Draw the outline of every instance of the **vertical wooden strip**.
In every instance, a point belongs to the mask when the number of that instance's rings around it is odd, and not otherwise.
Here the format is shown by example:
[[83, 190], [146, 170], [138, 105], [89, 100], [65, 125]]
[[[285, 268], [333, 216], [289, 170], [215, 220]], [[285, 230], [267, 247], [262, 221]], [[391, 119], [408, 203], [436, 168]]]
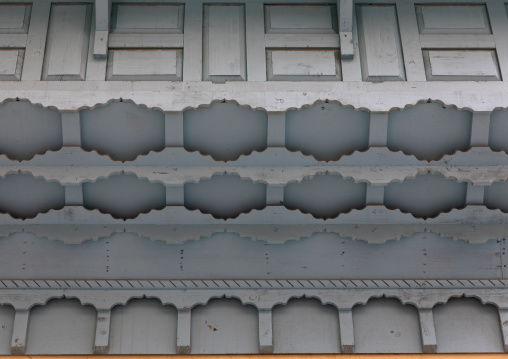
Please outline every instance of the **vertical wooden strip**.
[[178, 113], [165, 113], [165, 145], [169, 147], [183, 147], [184, 143], [183, 122], [183, 112]]
[[384, 193], [385, 187], [383, 186], [379, 186], [371, 184], [367, 186], [366, 201], [366, 205], [383, 205], [384, 203]]
[[353, 0], [339, 0], [337, 6], [339, 14], [339, 31], [341, 54], [341, 58], [350, 58], [354, 56], [355, 52], [354, 48], [353, 33]]
[[190, 354], [191, 350], [191, 309], [178, 309], [177, 337], [177, 354]]
[[479, 186], [469, 183], [467, 184], [466, 203], [468, 205], [483, 205], [484, 201], [484, 197], [485, 187], [483, 186]]
[[426, 81], [426, 77], [421, 46], [415, 9], [415, 5], [413, 1], [398, 1], [396, 5], [402, 49], [407, 81]]
[[81, 139], [80, 116], [79, 112], [62, 112], [61, 116], [62, 118], [62, 136], [63, 146], [81, 146]]
[[[86, 81], [104, 81], [106, 77], [107, 59], [104, 57], [94, 57], [94, 46], [90, 46], [88, 53], [87, 66], [86, 77]], [[94, 45], [96, 33], [96, 22], [92, 21], [91, 27], [90, 38], [90, 43]], [[92, 17], [95, 18], [95, 8], [93, 14], [92, 12]]]
[[498, 310], [501, 329], [502, 331], [503, 343], [504, 347], [504, 351], [508, 353], [508, 308], [499, 308]]
[[388, 113], [379, 113], [371, 112], [370, 115], [369, 143], [369, 147], [375, 146], [387, 147], [388, 121]]
[[285, 125], [286, 127], [285, 121], [286, 113], [268, 113], [267, 146], [270, 147], [285, 147]]
[[471, 139], [470, 146], [488, 146], [489, 142], [490, 122], [491, 112], [485, 112], [473, 112], [472, 120], [471, 133]]
[[281, 205], [283, 204], [284, 196], [284, 186], [282, 185], [269, 185], [267, 186], [266, 195], [266, 205]]
[[190, 1], [185, 4], [184, 35], [183, 76], [183, 81], [202, 81], [202, 59], [203, 55], [202, 51], [203, 31], [203, 3], [199, 1]]
[[12, 338], [11, 343], [11, 353], [14, 355], [24, 355], [26, 351], [26, 344], [28, 327], [29, 317], [29, 309], [16, 309], [15, 314], [14, 321]]
[[268, 354], [273, 353], [273, 343], [272, 320], [272, 313], [271, 309], [259, 309], [259, 352], [262, 354]]
[[423, 308], [425, 309], [419, 309], [420, 331], [421, 329], [422, 347], [423, 352], [428, 354], [432, 353], [436, 353], [437, 349], [437, 342], [434, 322], [432, 309]]
[[246, 41], [247, 63], [247, 81], [266, 81], [266, 63], [264, 34], [265, 30], [264, 21], [264, 3], [246, 3]]
[[342, 72], [342, 80], [345, 81], [358, 82], [362, 81], [362, 75], [361, 62], [359, 50], [358, 39], [358, 27], [356, 19], [356, 10], [353, 6], [353, 28], [354, 56], [351, 58], [342, 58], [341, 62]]
[[25, 53], [24, 64], [22, 74], [22, 81], [38, 81], [41, 79], [46, 41], [48, 29], [51, 6], [51, 0], [38, 0], [33, 2], [31, 14], [31, 18], [27, 41], [27, 45]]
[[65, 205], [67, 206], [71, 205], [78, 206], [82, 206], [83, 204], [83, 189], [82, 184], [78, 184], [80, 185], [66, 185], [65, 188]]
[[352, 309], [339, 309], [339, 328], [341, 347], [341, 353], [355, 353], [355, 346], [353, 325]]
[[184, 205], [184, 185], [167, 185], [166, 188], [166, 205], [170, 206], [179, 205]]
[[111, 309], [98, 309], [97, 312], [96, 330], [95, 339], [94, 350], [94, 354], [107, 354], [109, 350], [109, 339], [111, 316]]
[[499, 66], [503, 80], [508, 80], [508, 44], [506, 40], [508, 37], [508, 20], [505, 2], [494, 0], [487, 0], [487, 9], [490, 20], [492, 30], [496, 44], [496, 49]]

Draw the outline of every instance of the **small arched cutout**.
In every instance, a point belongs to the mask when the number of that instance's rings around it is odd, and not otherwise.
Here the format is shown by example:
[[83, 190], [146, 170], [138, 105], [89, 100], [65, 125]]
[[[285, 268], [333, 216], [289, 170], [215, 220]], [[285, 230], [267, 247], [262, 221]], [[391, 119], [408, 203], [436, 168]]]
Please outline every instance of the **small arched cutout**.
[[340, 349], [339, 321], [338, 312], [336, 308], [330, 305], [323, 305], [319, 300], [311, 298], [290, 299], [286, 305], [279, 305], [273, 308], [273, 329], [274, 353], [338, 353]]
[[28, 102], [14, 101], [10, 101], [0, 105], [0, 154], [6, 154], [10, 159], [21, 160], [30, 160], [37, 154], [43, 154], [49, 150], [56, 151], [62, 147], [62, 122], [60, 113], [56, 110], [43, 108], [39, 106], [35, 106]]
[[231, 354], [259, 353], [258, 312], [254, 306], [248, 305], [243, 305], [238, 299], [231, 299], [221, 298], [211, 300], [205, 305], [196, 306], [192, 310], [191, 354], [222, 354], [226, 353]]
[[354, 209], [360, 209], [365, 207], [366, 199], [366, 183], [355, 183], [353, 180], [345, 179], [338, 175], [332, 174], [319, 174], [314, 177], [309, 179], [305, 179], [300, 183], [290, 183], [285, 186], [284, 191], [284, 205], [289, 209], [297, 209], [305, 213], [310, 213], [317, 218], [332, 218], [336, 217], [341, 213], [346, 213]]
[[101, 154], [109, 155], [113, 160], [124, 161], [133, 161], [140, 155], [144, 155], [152, 151], [162, 151], [165, 147], [165, 117], [162, 112], [141, 107], [129, 102], [112, 102], [107, 105], [90, 110], [84, 110], [80, 112], [81, 122], [81, 139], [83, 149], [90, 151], [95, 150]]
[[416, 308], [410, 305], [402, 305], [397, 299], [379, 298], [369, 300], [366, 305], [358, 305], [353, 308], [353, 321], [356, 353], [422, 353], [422, 348], [418, 312]]
[[176, 354], [177, 322], [177, 310], [172, 306], [164, 305], [157, 299], [152, 299], [142, 298], [140, 299], [132, 299], [124, 306], [120, 305], [113, 308], [111, 316], [111, 329], [109, 354]]
[[55, 354], [92, 354], [94, 350], [94, 343], [97, 313], [96, 309], [88, 304], [84, 306], [76, 299], [52, 299], [45, 305], [32, 308], [29, 320], [27, 342], [27, 354], [36, 354], [40, 355]]
[[238, 159], [240, 155], [247, 155], [254, 151], [263, 151], [267, 146], [267, 128], [268, 124], [267, 115], [264, 111], [251, 109], [234, 103], [215, 103], [208, 107], [203, 107], [196, 110], [188, 110], [184, 112], [184, 148], [190, 151], [197, 151], [205, 155], [211, 155], [213, 159], [220, 161], [232, 161]]
[[154, 209], [163, 209], [166, 205], [166, 193], [165, 186], [159, 183], [151, 183], [147, 180], [138, 178], [130, 174], [115, 174], [106, 179], [100, 179], [93, 183], [83, 183], [83, 199], [84, 207], [88, 209], [97, 209], [102, 212], [111, 214], [113, 217], [125, 219], [134, 218], [141, 213], [146, 213]]
[[448, 179], [439, 174], [422, 174], [413, 179], [407, 179], [400, 183], [392, 183], [385, 187], [384, 200], [385, 206], [390, 209], [400, 209], [402, 212], [409, 213], [418, 218], [430, 218], [455, 208], [464, 208], [466, 204], [466, 200], [467, 184], [463, 182], [458, 182], [452, 179]]
[[437, 340], [437, 351], [442, 353], [453, 352], [504, 352], [503, 345], [502, 336], [497, 309], [491, 305], [483, 305], [477, 298], [452, 298], [446, 304], [436, 305], [433, 309], [434, 321]]
[[263, 209], [266, 205], [266, 185], [261, 183], [254, 183], [250, 180], [242, 179], [237, 175], [215, 175], [210, 179], [204, 179], [197, 183], [187, 183], [184, 187], [184, 197], [185, 207], [191, 210], [199, 209], [202, 213], [210, 213], [216, 218], [227, 219], [236, 217], [242, 213], [247, 213], [254, 209]]
[[421, 160], [438, 160], [446, 154], [451, 154], [459, 150], [464, 151], [468, 149], [470, 145], [472, 113], [466, 110], [458, 110], [453, 107], [435, 103], [421, 103], [412, 107], [408, 107], [400, 111], [389, 111], [387, 145], [390, 150], [395, 151], [401, 150], [406, 154], [411, 154]]
[[32, 218], [36, 216], [40, 213], [44, 213], [52, 209], [62, 209], [65, 205], [65, 191], [63, 186], [55, 182], [47, 182], [41, 178], [36, 178], [30, 174], [14, 173], [0, 179], [0, 212], [8, 213], [15, 218]]
[[337, 104], [325, 103], [317, 103], [312, 106], [296, 110], [291, 110], [286, 113], [286, 147], [292, 151], [300, 151], [306, 155], [311, 155], [319, 161], [334, 161], [345, 155], [350, 154], [356, 150], [362, 151], [368, 149], [369, 135], [369, 112], [343, 107]]

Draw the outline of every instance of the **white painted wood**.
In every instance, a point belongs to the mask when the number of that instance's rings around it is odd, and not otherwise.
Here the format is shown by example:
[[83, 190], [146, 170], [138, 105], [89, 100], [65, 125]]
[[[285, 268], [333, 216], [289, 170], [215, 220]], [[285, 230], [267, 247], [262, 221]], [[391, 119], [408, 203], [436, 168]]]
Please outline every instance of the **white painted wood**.
[[112, 5], [111, 0], [95, 0], [94, 19], [95, 17], [95, 30], [93, 46], [93, 53], [95, 57], [102, 58], [106, 57], [108, 49], [108, 43], [110, 27], [111, 11], [111, 7]]
[[243, 5], [205, 5], [204, 10], [204, 33], [203, 37], [204, 41], [203, 47], [204, 57], [203, 72], [204, 70], [204, 80], [211, 80], [215, 82], [224, 82], [227, 80], [246, 80], [245, 37], [245, 10]]
[[135, 33], [131, 34], [125, 33], [114, 33], [109, 36], [109, 49], [136, 48], [148, 48], [152, 49], [165, 48], [183, 48], [184, 40], [183, 34], [153, 34]]
[[[88, 53], [86, 73], [86, 81], [105, 81], [107, 61], [106, 57], [96, 57], [94, 54], [94, 46], [90, 46]], [[95, 45], [96, 26], [96, 22], [92, 20], [90, 35], [90, 43]], [[92, 18], [95, 18], [95, 8], [92, 14]]]
[[184, 133], [183, 116], [183, 112], [177, 113], [165, 113], [165, 146], [183, 147], [184, 143], [184, 139], [183, 135]]
[[113, 33], [183, 33], [183, 27], [184, 6], [171, 4], [141, 4], [119, 4], [114, 6], [111, 31]]
[[503, 344], [505, 352], [508, 352], [508, 309], [506, 308], [500, 308], [498, 309], [499, 315], [499, 319], [502, 332], [503, 342]]
[[[339, 42], [339, 34], [306, 34], [290, 33], [288, 34], [276, 33], [265, 34], [265, 44], [267, 48], [338, 48]], [[251, 60], [249, 56], [247, 60]]]
[[94, 34], [93, 49], [93, 53], [95, 57], [100, 58], [105, 58], [108, 50], [109, 31], [101, 31], [97, 30]]
[[362, 75], [361, 62], [359, 50], [358, 31], [356, 12], [355, 6], [353, 9], [353, 32], [354, 52], [354, 56], [351, 58], [341, 58], [342, 76], [342, 80], [346, 82], [352, 81], [354, 82], [358, 82], [362, 81]]
[[407, 1], [403, 0], [396, 3], [397, 16], [399, 25], [401, 43], [407, 80], [410, 81], [426, 81], [425, 70], [423, 60], [415, 10], [415, 5], [413, 1]]
[[405, 79], [401, 48], [395, 6], [385, 6], [363, 5], [357, 7], [358, 12], [360, 48], [362, 63], [363, 77], [365, 81], [401, 81]]
[[203, 2], [195, 0], [197, 1], [188, 2], [185, 6], [184, 40], [185, 51], [183, 67], [183, 81], [201, 81], [202, 79], [203, 50], [202, 46], [203, 42]]
[[286, 113], [269, 113], [268, 116], [267, 144], [267, 146], [272, 147], [278, 147], [276, 146], [285, 147], [285, 142], [286, 132], [285, 134], [286, 126]]
[[484, 81], [489, 80], [501, 80], [500, 76], [495, 52], [487, 50], [473, 50], [451, 51], [427, 50], [423, 52], [426, 68], [427, 80], [442, 80], [446, 81], [461, 80], [480, 80]]
[[503, 2], [489, 0], [487, 3], [487, 8], [490, 22], [496, 45], [497, 61], [498, 61], [502, 79], [508, 79], [508, 47], [506, 40], [508, 37], [508, 25], [507, 8]]
[[26, 4], [2, 4], [0, 7], [0, 34], [24, 34], [28, 33], [29, 19], [31, 10], [31, 6]]
[[471, 33], [482, 34], [491, 33], [485, 5], [420, 5], [416, 7], [418, 19], [420, 34], [442, 33], [440, 34], [452, 33], [473, 34]]
[[109, 53], [109, 58], [107, 70], [107, 80], [142, 80], [146, 81], [153, 80], [181, 80], [182, 76], [182, 50], [114, 50]]
[[0, 48], [24, 48], [26, 47], [27, 39], [28, 38], [27, 34], [0, 34]]
[[461, 49], [465, 48], [480, 49], [496, 49], [496, 44], [492, 35], [462, 34], [443, 35], [441, 34], [428, 34], [426, 35], [420, 35], [420, 39], [421, 47], [425, 49]]
[[97, 311], [96, 328], [94, 346], [94, 354], [107, 354], [109, 350], [110, 325], [111, 321], [111, 309], [98, 309]]
[[259, 311], [259, 352], [262, 354], [268, 354], [273, 353], [273, 340], [272, 317], [272, 309], [263, 309]]
[[334, 7], [327, 5], [265, 5], [265, 30], [267, 34], [280, 33], [293, 33], [316, 34], [337, 34], [337, 26], [334, 13], [335, 11]]
[[246, 26], [246, 39], [247, 61], [247, 77], [248, 81], [266, 81], [266, 61], [265, 50], [264, 27], [264, 13], [263, 4], [246, 3], [245, 7], [246, 11], [245, 18]]
[[178, 309], [177, 335], [177, 350], [178, 354], [190, 354], [191, 350], [191, 309]]
[[271, 186], [267, 186], [266, 193], [266, 205], [281, 205], [284, 201], [284, 186], [278, 185], [269, 185]]
[[339, 8], [339, 33], [340, 37], [341, 57], [344, 58], [350, 58], [354, 56], [354, 43], [352, 31], [353, 12], [353, 8], [354, 4], [353, 0], [338, 0]]
[[21, 74], [25, 50], [0, 50], [0, 80], [10, 80], [19, 81], [21, 78]]
[[79, 112], [61, 112], [62, 122], [62, 138], [64, 146], [81, 146], [81, 136], [80, 117]]
[[474, 111], [472, 117], [471, 135], [471, 139], [470, 146], [489, 146], [489, 141], [490, 124], [491, 112], [482, 112]]
[[28, 330], [28, 325], [30, 313], [29, 309], [16, 309], [15, 313], [11, 346], [11, 351], [13, 355], [24, 355], [26, 351], [27, 338]]
[[271, 50], [267, 52], [268, 74], [268, 80], [322, 80], [336, 80], [340, 79], [338, 63], [338, 52], [331, 50]]
[[422, 348], [424, 353], [436, 353], [437, 349], [437, 342], [434, 322], [432, 309], [423, 308], [418, 310], [419, 316], [420, 327], [422, 342]]
[[355, 353], [355, 343], [353, 325], [353, 318], [351, 309], [343, 309], [339, 308], [339, 326], [341, 349], [341, 353]]
[[89, 36], [91, 20], [91, 6], [87, 5], [76, 5], [52, 5], [47, 44], [44, 62], [43, 79], [48, 80], [85, 80], [86, 61], [88, 52]]
[[48, 30], [49, 18], [51, 7], [51, 0], [38, 0], [32, 4], [32, 13], [28, 35], [27, 44], [25, 55], [25, 60], [23, 68], [22, 81], [37, 81], [41, 79], [45, 48], [46, 46], [46, 37]]
[[388, 113], [381, 113], [371, 112], [370, 115], [369, 143], [369, 146], [380, 146], [384, 147], [387, 145], [388, 127]]

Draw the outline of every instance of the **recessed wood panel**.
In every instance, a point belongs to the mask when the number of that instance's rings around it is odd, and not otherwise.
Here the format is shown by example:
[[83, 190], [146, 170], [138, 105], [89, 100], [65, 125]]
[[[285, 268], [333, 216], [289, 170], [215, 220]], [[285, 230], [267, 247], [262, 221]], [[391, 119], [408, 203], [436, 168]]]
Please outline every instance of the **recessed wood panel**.
[[336, 16], [336, 10], [335, 6], [327, 5], [267, 5], [265, 8], [265, 33], [336, 33], [337, 29]]
[[107, 77], [108, 80], [139, 80], [143, 81], [150, 80], [181, 80], [182, 76], [182, 50], [115, 50], [109, 52], [108, 60]]
[[20, 80], [25, 50], [0, 50], [0, 80]]
[[416, 7], [419, 29], [421, 34], [454, 33], [470, 34], [475, 33], [482, 34], [491, 32], [490, 26], [485, 5], [453, 5], [449, 6], [437, 5], [421, 5]]
[[26, 33], [28, 32], [29, 19], [31, 10], [31, 6], [25, 4], [19, 5], [15, 4], [11, 5], [3, 4], [0, 7], [0, 33], [3, 34]]
[[223, 82], [227, 80], [246, 80], [245, 32], [245, 13], [243, 5], [207, 5], [204, 9], [203, 53], [204, 58], [203, 65], [204, 79], [219, 82]]
[[446, 50], [442, 51], [434, 50], [427, 50], [423, 52], [425, 65], [426, 74], [428, 80], [440, 80], [445, 81], [462, 80], [466, 81], [470, 80], [477, 81], [501, 80], [496, 54], [495, 50]]
[[338, 51], [330, 50], [269, 50], [267, 53], [267, 68], [269, 80], [340, 80], [340, 69], [339, 64]]
[[183, 33], [183, 15], [184, 5], [158, 5], [120, 4], [113, 7], [111, 33]]
[[357, 7], [358, 21], [359, 42], [363, 77], [364, 81], [398, 81], [405, 80], [405, 74], [401, 48], [397, 16], [395, 6], [385, 5], [363, 5]]
[[43, 77], [44, 80], [85, 80], [86, 62], [88, 51], [90, 26], [92, 5], [75, 5], [53, 4], [51, 10], [49, 28], [44, 62]]

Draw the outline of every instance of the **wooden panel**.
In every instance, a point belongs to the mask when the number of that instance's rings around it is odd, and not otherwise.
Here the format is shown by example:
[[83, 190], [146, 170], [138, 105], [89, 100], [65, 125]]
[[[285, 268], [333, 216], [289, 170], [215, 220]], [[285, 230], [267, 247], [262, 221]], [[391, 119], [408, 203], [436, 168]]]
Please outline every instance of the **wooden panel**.
[[269, 5], [265, 7], [265, 27], [266, 33], [337, 33], [337, 23], [334, 14], [336, 13], [335, 6], [325, 5], [314, 5], [310, 6], [306, 5]]
[[24, 50], [0, 50], [0, 80], [21, 80], [21, 73], [24, 55]]
[[112, 14], [112, 25], [111, 32], [124, 33], [183, 33], [183, 5], [144, 5], [122, 4], [113, 7]]
[[43, 76], [43, 80], [85, 80], [86, 61], [88, 50], [91, 14], [92, 7], [89, 5], [52, 5], [46, 52], [44, 63]]
[[429, 50], [423, 52], [426, 68], [427, 80], [479, 80], [483, 81], [488, 80], [501, 80], [495, 51], [483, 50], [444, 51], [437, 51]]
[[357, 7], [358, 14], [360, 49], [362, 64], [363, 79], [366, 81], [386, 81], [393, 80], [398, 81], [405, 80], [405, 78], [397, 19], [395, 6], [380, 6], [369, 5]]
[[416, 7], [420, 33], [424, 34], [435, 33], [491, 33], [485, 5], [453, 5], [449, 6], [435, 5], [422, 5]]
[[182, 66], [182, 50], [117, 50], [109, 52], [108, 60], [107, 79], [110, 80], [181, 80]]
[[31, 6], [27, 5], [0, 5], [0, 33], [4, 34], [7, 33], [28, 33], [28, 29]]
[[110, 49], [119, 48], [149, 48], [153, 49], [158, 48], [183, 48], [183, 34], [132, 34], [116, 33], [110, 35], [108, 45]]
[[339, 45], [339, 34], [265, 34], [265, 44], [267, 48], [337, 48]]
[[27, 39], [27, 35], [25, 34], [7, 34], [3, 35], [4, 34], [0, 35], [0, 48], [24, 48], [26, 47]]
[[340, 79], [339, 61], [338, 56], [338, 51], [330, 50], [296, 50], [282, 51], [275, 50], [271, 51], [267, 51], [268, 75], [268, 80], [336, 80]]
[[204, 22], [203, 48], [204, 50], [204, 79], [219, 82], [223, 82], [227, 80], [246, 80], [245, 39], [245, 14], [243, 5], [205, 5]]
[[430, 34], [426, 35], [420, 35], [421, 48], [436, 49], [460, 49], [464, 48], [475, 49], [495, 49], [496, 47], [493, 35], [459, 34], [444, 35], [436, 34]]

